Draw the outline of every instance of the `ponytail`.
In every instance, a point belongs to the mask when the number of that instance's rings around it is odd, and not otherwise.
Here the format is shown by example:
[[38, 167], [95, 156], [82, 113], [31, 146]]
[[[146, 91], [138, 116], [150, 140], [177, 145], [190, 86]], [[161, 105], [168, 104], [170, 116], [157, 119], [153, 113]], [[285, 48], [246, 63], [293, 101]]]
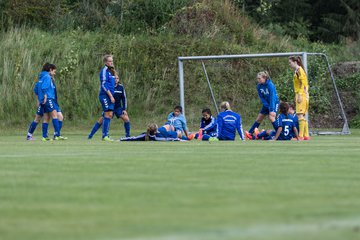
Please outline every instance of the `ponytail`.
[[[302, 62], [302, 60], [300, 56], [292, 56], [288, 58], [290, 59], [289, 60], [293, 61], [291, 62], [296, 62], [298, 66], [300, 66], [304, 71], [305, 73], [305, 69], [304, 66]], [[296, 72], [296, 74], [299, 78], [300, 73]]]

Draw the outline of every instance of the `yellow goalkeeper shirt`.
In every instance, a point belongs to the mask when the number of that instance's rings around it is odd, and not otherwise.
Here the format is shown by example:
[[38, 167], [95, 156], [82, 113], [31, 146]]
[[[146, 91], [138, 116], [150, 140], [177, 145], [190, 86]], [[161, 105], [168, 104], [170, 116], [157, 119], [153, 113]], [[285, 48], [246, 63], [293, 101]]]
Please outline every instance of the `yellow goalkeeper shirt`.
[[300, 67], [296, 69], [296, 70], [293, 77], [294, 88], [295, 94], [308, 94], [308, 80], [305, 72], [303, 68], [301, 67]]

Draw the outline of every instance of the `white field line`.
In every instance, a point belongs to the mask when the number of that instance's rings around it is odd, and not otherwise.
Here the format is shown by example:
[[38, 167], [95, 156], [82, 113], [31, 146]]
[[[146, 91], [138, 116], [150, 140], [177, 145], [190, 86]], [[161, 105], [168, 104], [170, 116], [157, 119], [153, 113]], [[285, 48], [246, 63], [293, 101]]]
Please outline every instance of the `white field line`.
[[[247, 227], [237, 227], [216, 229], [204, 232], [181, 232], [167, 235], [163, 235], [151, 237], [138, 237], [122, 239], [123, 240], [197, 240], [201, 239], [212, 240], [241, 237], [241, 238], [248, 237], [261, 237], [262, 240], [265, 237], [269, 238], [278, 236], [299, 234], [302, 233], [320, 233], [326, 230], [334, 229], [338, 230], [351, 229], [360, 229], [360, 218], [355, 218], [353, 219], [332, 220], [313, 223], [299, 223], [283, 224], [255, 225]], [[114, 239], [104, 238], [107, 240], [116, 240]]]

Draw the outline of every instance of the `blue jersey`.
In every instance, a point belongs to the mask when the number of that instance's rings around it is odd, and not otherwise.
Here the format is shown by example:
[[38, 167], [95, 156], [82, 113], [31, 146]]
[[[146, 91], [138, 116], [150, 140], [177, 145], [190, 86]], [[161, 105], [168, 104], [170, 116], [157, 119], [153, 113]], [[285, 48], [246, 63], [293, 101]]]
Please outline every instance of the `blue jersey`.
[[204, 118], [202, 118], [200, 124], [200, 128], [203, 129], [203, 134], [213, 135], [211, 134], [217, 132], [217, 124], [216, 119], [212, 116], [207, 120]]
[[35, 85], [33, 90], [35, 95], [37, 96], [42, 93], [41, 90], [41, 84], [38, 80]]
[[292, 114], [285, 115], [283, 114], [279, 114], [276, 120], [275, 126], [276, 126], [275, 132], [276, 131], [277, 131], [279, 127], [282, 127], [282, 130], [277, 140], [291, 140], [295, 134], [293, 129], [295, 126], [293, 119], [294, 118], [290, 115]]
[[110, 92], [113, 96], [115, 88], [115, 77], [112, 75], [107, 66], [105, 66], [101, 69], [100, 74], [100, 89], [99, 96], [108, 96], [106, 91], [110, 91]]
[[236, 132], [237, 130], [239, 134], [241, 139], [244, 140], [244, 135], [242, 127], [241, 119], [240, 115], [232, 111], [228, 110], [225, 111], [220, 113], [217, 118], [217, 135], [220, 140], [235, 140]]
[[258, 82], [257, 87], [258, 95], [263, 105], [263, 107], [269, 109], [269, 112], [277, 112], [277, 106], [275, 105], [279, 104], [279, 98], [278, 98], [275, 86], [272, 82], [271, 79], [267, 79], [264, 84], [259, 84]]
[[39, 76], [39, 81], [40, 87], [38, 97], [39, 102], [41, 103], [44, 101], [44, 97], [46, 94], [47, 98], [48, 99], [55, 99], [55, 87], [53, 83], [52, 79], [48, 71], [42, 71]]
[[125, 110], [127, 109], [127, 100], [125, 90], [123, 86], [124, 85], [118, 84], [115, 88], [113, 96], [115, 100], [115, 104], [114, 109], [122, 108], [120, 109]]
[[52, 80], [52, 81], [54, 88], [54, 92], [55, 98], [54, 99], [57, 104], [58, 104], [58, 100], [57, 91], [56, 85], [54, 80]]
[[174, 126], [176, 132], [178, 130], [184, 133], [185, 130], [187, 130], [187, 126], [186, 119], [181, 113], [176, 117], [172, 111], [168, 116], [167, 119], [167, 124]]

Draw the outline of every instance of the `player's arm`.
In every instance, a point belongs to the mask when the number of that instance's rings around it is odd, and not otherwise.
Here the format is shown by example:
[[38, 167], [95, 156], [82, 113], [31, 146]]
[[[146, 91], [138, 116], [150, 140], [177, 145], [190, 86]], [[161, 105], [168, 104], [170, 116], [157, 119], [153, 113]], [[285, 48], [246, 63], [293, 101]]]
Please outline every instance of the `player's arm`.
[[299, 140], [300, 140], [297, 128], [295, 127], [297, 126], [293, 126], [293, 130], [298, 141]]
[[111, 92], [110, 93], [109, 84], [109, 79], [108, 77], [104, 77], [106, 78], [102, 79], [102, 83], [101, 86], [106, 93], [110, 99], [113, 104], [115, 101], [115, 100]]
[[186, 120], [184, 116], [181, 118], [181, 120], [183, 129], [184, 129], [185, 136], [188, 137], [188, 132]]
[[241, 119], [242, 118], [237, 119], [238, 122], [237, 123], [237, 129], [238, 133], [240, 136], [241, 140], [245, 141], [243, 140], [245, 140], [244, 132], [242, 128]]
[[202, 128], [202, 130], [206, 130], [205, 131], [214, 127], [216, 123], [216, 119], [212, 117], [211, 120], [211, 122], [207, 125]]
[[126, 115], [127, 115], [127, 111], [126, 113], [127, 107], [127, 100], [126, 93], [124, 87], [123, 87], [122, 91], [123, 93], [121, 97], [122, 104], [124, 111], [123, 109], [123, 114]]
[[280, 135], [282, 131], [282, 126], [278, 127], [276, 134], [273, 140], [277, 140]]

